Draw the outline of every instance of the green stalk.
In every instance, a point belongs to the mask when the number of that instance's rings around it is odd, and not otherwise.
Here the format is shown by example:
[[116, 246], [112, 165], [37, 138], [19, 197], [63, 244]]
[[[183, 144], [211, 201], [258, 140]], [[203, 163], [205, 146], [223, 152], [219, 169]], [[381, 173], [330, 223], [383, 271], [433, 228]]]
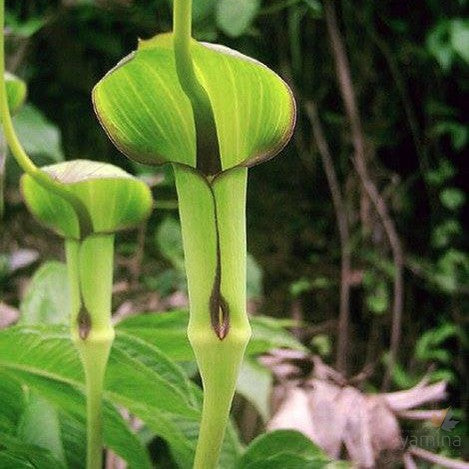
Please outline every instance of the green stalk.
[[5, 187], [5, 174], [6, 166], [7, 148], [8, 148], [1, 130], [0, 131], [0, 220], [3, 218], [5, 209], [5, 199], [4, 201], [5, 196], [4, 191], [5, 193], [4, 185]]
[[222, 169], [215, 120], [209, 96], [197, 77], [191, 54], [191, 47], [192, 43], [191, 32], [192, 10], [192, 0], [174, 0], [173, 23], [174, 30], [173, 35], [176, 69], [179, 81], [184, 92], [191, 102], [196, 133], [196, 153], [197, 169], [207, 175], [214, 175], [219, 173]]
[[5, 81], [5, 58], [4, 35], [4, 0], [0, 0], [0, 86], [0, 114], [4, 135], [9, 147], [19, 166], [39, 184], [48, 190], [56, 194], [71, 204], [80, 221], [81, 235], [84, 236], [92, 232], [92, 222], [90, 216], [83, 203], [69, 191], [66, 187], [55, 180], [35, 165], [25, 151], [18, 138], [14, 129], [8, 104], [8, 100]]
[[[199, 173], [187, 167], [174, 165], [183, 238], [190, 304], [190, 316], [188, 334], [198, 364], [204, 387], [204, 399], [201, 425], [194, 465], [194, 469], [214, 469], [217, 465], [240, 367], [251, 332], [246, 310], [246, 236], [245, 215], [247, 168], [236, 168], [214, 179], [211, 183]], [[213, 311], [215, 295], [219, 297], [218, 311]]]
[[114, 234], [96, 234], [89, 236], [81, 242], [74, 240], [66, 240], [66, 253], [69, 281], [71, 288], [70, 294], [71, 308], [71, 335], [82, 361], [85, 373], [87, 404], [87, 469], [102, 469], [103, 435], [102, 412], [102, 396], [106, 368], [113, 340], [115, 335], [111, 320], [111, 309], [113, 266], [113, 256]]

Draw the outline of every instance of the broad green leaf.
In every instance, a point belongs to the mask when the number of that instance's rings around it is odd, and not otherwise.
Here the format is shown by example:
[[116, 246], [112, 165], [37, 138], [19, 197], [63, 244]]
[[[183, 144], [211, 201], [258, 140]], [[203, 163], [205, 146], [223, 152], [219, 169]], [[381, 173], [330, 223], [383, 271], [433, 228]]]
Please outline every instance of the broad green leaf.
[[387, 284], [383, 281], [379, 281], [369, 293], [366, 297], [366, 303], [371, 312], [378, 314], [383, 314], [388, 309], [389, 305], [389, 292]]
[[[149, 41], [140, 41], [138, 50], [122, 61], [97, 84], [93, 91], [93, 99], [98, 118], [115, 145], [127, 156], [140, 162], [150, 164], [160, 164], [171, 162], [196, 167], [196, 147], [194, 121], [190, 102], [180, 87], [176, 72], [171, 34], [157, 36]], [[260, 63], [223, 46], [193, 41], [192, 54], [198, 79], [208, 94], [214, 113], [221, 156], [221, 168], [225, 170], [241, 165], [250, 166], [272, 157], [280, 151], [290, 138], [295, 120], [295, 105], [291, 92], [287, 86], [276, 74]]]
[[[287, 468], [318, 468], [323, 467], [330, 461], [323, 451], [315, 445], [305, 436], [297, 431], [287, 430], [279, 430], [261, 435], [252, 442], [238, 462], [235, 469]], [[301, 467], [300, 463], [306, 464]]]
[[[86, 402], [84, 392], [84, 381], [81, 362], [65, 328], [55, 329], [55, 334], [45, 327], [30, 327], [16, 327], [0, 332], [0, 369], [13, 378], [26, 385], [55, 405], [70, 418], [72, 418], [75, 426], [79, 423], [85, 436]], [[135, 435], [131, 432], [119, 413], [107, 400], [105, 404], [104, 418], [105, 426], [104, 436], [105, 444], [130, 463], [131, 467], [140, 468], [149, 468], [150, 464], [145, 450]], [[70, 438], [66, 447], [67, 457], [70, 457]]]
[[28, 15], [27, 20], [18, 14], [7, 11], [5, 13], [5, 21], [8, 28], [12, 31], [13, 35], [18, 36], [25, 38], [29, 38], [41, 29], [46, 23], [46, 19], [38, 16]]
[[59, 415], [56, 409], [45, 399], [35, 392], [31, 392], [28, 396], [27, 402], [17, 429], [17, 437], [27, 444], [35, 445], [47, 450], [59, 461], [65, 464], [65, 456], [64, 449], [62, 444]]
[[37, 469], [51, 469], [49, 468], [65, 469], [65, 465], [55, 458], [49, 451], [34, 445], [27, 444], [23, 441], [13, 436], [0, 433], [0, 462], [2, 469], [11, 468], [11, 469], [25, 467]]
[[[56, 406], [58, 413], [59, 411], [62, 444], [64, 448], [67, 463], [67, 467], [77, 469], [85, 468], [86, 464], [86, 431], [85, 420], [74, 418], [65, 412], [60, 410], [59, 406]], [[128, 460], [132, 467], [136, 468], [139, 466], [135, 463], [141, 458], [138, 454], [134, 461]], [[145, 467], [144, 463], [142, 457], [142, 467]], [[125, 437], [125, 433], [123, 433], [122, 437]]]
[[56, 126], [44, 117], [44, 115], [36, 108], [29, 104], [25, 104], [13, 119], [14, 126], [18, 136], [28, 154], [36, 158], [41, 157], [43, 161], [56, 162], [63, 161], [64, 157], [62, 149], [60, 133]]
[[253, 404], [265, 423], [270, 419], [270, 407], [271, 395], [273, 387], [273, 379], [272, 372], [268, 369], [262, 366], [253, 359], [245, 359], [240, 371], [237, 384], [237, 392]]
[[[156, 346], [171, 359], [177, 361], [190, 361], [195, 359], [187, 337], [187, 327], [189, 316], [187, 311], [181, 310], [164, 313], [148, 313], [126, 318], [117, 325], [117, 330], [138, 338], [148, 343]], [[247, 349], [247, 355], [254, 355], [266, 352], [274, 348], [285, 347], [303, 351], [303, 346], [274, 319], [255, 315], [251, 320], [253, 335]]]
[[[83, 443], [86, 441], [86, 398], [83, 390], [65, 383], [59, 375], [49, 378], [40, 365], [27, 371], [12, 368], [8, 373], [44, 397], [56, 407], [60, 415], [63, 442], [66, 453], [67, 461], [72, 460], [76, 461], [82, 459], [82, 465], [85, 461], [85, 447]], [[150, 464], [146, 450], [136, 435], [131, 431], [121, 415], [107, 399], [104, 406], [104, 444], [129, 463], [131, 468], [149, 468]], [[71, 425], [76, 435], [66, 433]], [[65, 365], [59, 361], [57, 365]]]
[[296, 350], [305, 350], [304, 346], [290, 333], [285, 328], [279, 321], [274, 318], [266, 316], [254, 316], [250, 319], [253, 331], [253, 336], [247, 348], [246, 354], [251, 355], [256, 355], [267, 352], [275, 348], [290, 348]]
[[262, 459], [256, 460], [243, 467], [243, 469], [286, 469], [284, 468], [293, 469], [325, 469], [328, 464], [327, 462], [321, 460], [309, 459], [291, 452], [281, 452], [281, 453], [272, 455], [266, 454]]
[[0, 451], [0, 466], [4, 469], [35, 469], [33, 465], [26, 459], [17, 454], [13, 451], [7, 450], [3, 450], [5, 451]]
[[234, 37], [242, 35], [248, 28], [255, 17], [260, 7], [260, 0], [220, 0], [217, 4], [216, 17], [218, 27], [229, 36]]
[[205, 19], [212, 14], [214, 9], [217, 2], [216, 0], [193, 0], [193, 4], [192, 13], [193, 22], [196, 23], [200, 21]]
[[465, 203], [466, 197], [464, 192], [458, 188], [454, 187], [448, 187], [443, 190], [440, 194], [440, 199], [443, 205], [450, 210], [458, 210]]
[[5, 83], [8, 101], [9, 111], [10, 109], [11, 114], [15, 114], [21, 107], [24, 103], [27, 93], [27, 88], [25, 82], [14, 75], [6, 71], [5, 76]]
[[247, 263], [246, 267], [247, 271], [247, 295], [248, 299], [262, 298], [263, 294], [263, 272], [260, 266], [252, 255], [248, 253], [247, 258]]
[[0, 400], [1, 404], [0, 409], [0, 432], [3, 433], [15, 434], [17, 426], [25, 405], [24, 393], [19, 383], [11, 380], [0, 370]]
[[[127, 428], [113, 405], [122, 406], [145, 422], [152, 431], [167, 441], [176, 460], [181, 468], [191, 468], [197, 439], [201, 408], [201, 393], [185, 377], [181, 369], [169, 360], [153, 346], [119, 331], [112, 349], [106, 376], [105, 391], [104, 440], [107, 445], [129, 462], [131, 467], [142, 468], [149, 467], [147, 456], [139, 441]], [[80, 360], [65, 328], [59, 326], [39, 327], [13, 327], [0, 332], [0, 368], [46, 398], [68, 415], [83, 422], [85, 418], [84, 379]], [[231, 462], [239, 452], [239, 444], [233, 431], [228, 431], [222, 456]]]
[[[82, 467], [84, 462], [86, 433], [84, 424], [61, 412], [47, 400], [40, 395], [31, 390], [27, 394], [27, 402], [17, 431], [22, 440], [49, 450], [61, 462], [74, 461], [73, 467], [77, 468]], [[35, 273], [20, 305], [21, 315], [20, 324], [68, 324], [69, 320], [68, 313], [69, 309], [68, 282], [66, 265], [55, 261], [51, 261], [43, 264]], [[65, 424], [66, 430], [62, 430]], [[71, 429], [77, 430], [72, 433]]]
[[[134, 226], [148, 216], [152, 205], [151, 193], [146, 184], [117, 167], [109, 164], [85, 160], [75, 160], [44, 167], [42, 169], [64, 185], [83, 202], [91, 217], [94, 232], [99, 233], [113, 232]], [[77, 238], [79, 234], [79, 224], [78, 219], [71, 205], [60, 197], [45, 189], [32, 179], [29, 175], [25, 174], [22, 178], [21, 183], [24, 196], [29, 209], [37, 219], [60, 234], [65, 237]]]
[[437, 248], [443, 248], [449, 245], [452, 238], [456, 236], [460, 236], [462, 233], [462, 227], [458, 220], [451, 218], [452, 219], [447, 219], [433, 228], [431, 236], [432, 241], [432, 245]]
[[64, 324], [68, 323], [68, 293], [67, 270], [65, 264], [55, 261], [50, 261], [45, 263], [34, 273], [20, 306], [21, 316], [21, 323], [26, 324]]
[[451, 44], [455, 52], [459, 54], [462, 59], [467, 63], [469, 63], [469, 21], [467, 18], [463, 19], [456, 18], [451, 21], [450, 31], [451, 39]]
[[[466, 125], [462, 123], [453, 120], [438, 121], [432, 129], [432, 133], [440, 136], [443, 135], [447, 135], [451, 138], [452, 146], [456, 151], [460, 151], [464, 149], [468, 140], [469, 135], [469, 131]], [[435, 172], [428, 172], [427, 175], [431, 180], [435, 174]], [[442, 179], [442, 177], [438, 178], [433, 178], [434, 179]], [[450, 162], [445, 164], [450, 165]], [[440, 176], [445, 176], [445, 173]], [[444, 159], [443, 162], [447, 162]], [[438, 172], [436, 175], [439, 176]], [[453, 170], [454, 173], [454, 167]]]
[[181, 228], [179, 223], [174, 218], [166, 217], [159, 226], [156, 235], [156, 240], [161, 253], [176, 269], [184, 272], [184, 255], [182, 241]]

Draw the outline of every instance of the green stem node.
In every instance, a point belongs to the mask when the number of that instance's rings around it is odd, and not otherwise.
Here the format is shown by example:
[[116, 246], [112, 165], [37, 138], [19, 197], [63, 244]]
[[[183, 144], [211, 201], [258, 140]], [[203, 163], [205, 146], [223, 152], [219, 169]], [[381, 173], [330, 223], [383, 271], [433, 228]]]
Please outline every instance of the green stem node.
[[70, 294], [71, 308], [71, 335], [80, 356], [85, 371], [87, 404], [87, 469], [101, 469], [102, 465], [103, 438], [102, 409], [102, 398], [105, 372], [113, 340], [115, 335], [111, 320], [111, 309], [113, 266], [113, 256], [114, 234], [100, 234], [89, 236], [82, 241], [66, 240], [66, 252], [69, 281], [71, 288]]
[[[190, 304], [190, 316], [188, 334], [198, 364], [204, 387], [204, 398], [202, 418], [194, 465], [194, 469], [212, 469], [216, 468], [234, 394], [239, 370], [251, 332], [246, 310], [246, 236], [245, 215], [247, 168], [237, 168], [224, 173], [209, 182], [202, 174], [187, 167], [174, 165], [183, 238]], [[226, 311], [227, 328], [222, 335], [214, 323], [212, 307], [214, 297], [221, 299]], [[223, 315], [220, 310], [220, 322]]]

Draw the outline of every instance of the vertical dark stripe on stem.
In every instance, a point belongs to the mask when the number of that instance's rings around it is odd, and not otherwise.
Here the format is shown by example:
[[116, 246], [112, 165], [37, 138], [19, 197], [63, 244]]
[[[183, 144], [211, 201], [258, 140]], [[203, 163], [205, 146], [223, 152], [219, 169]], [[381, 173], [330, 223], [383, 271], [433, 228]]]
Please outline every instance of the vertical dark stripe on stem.
[[216, 268], [214, 282], [210, 299], [210, 314], [212, 327], [219, 339], [223, 340], [229, 332], [230, 320], [229, 307], [221, 293], [221, 277], [222, 273], [221, 268], [221, 259], [220, 236], [218, 223], [217, 208], [215, 196], [211, 183], [207, 182], [213, 199], [216, 240]]

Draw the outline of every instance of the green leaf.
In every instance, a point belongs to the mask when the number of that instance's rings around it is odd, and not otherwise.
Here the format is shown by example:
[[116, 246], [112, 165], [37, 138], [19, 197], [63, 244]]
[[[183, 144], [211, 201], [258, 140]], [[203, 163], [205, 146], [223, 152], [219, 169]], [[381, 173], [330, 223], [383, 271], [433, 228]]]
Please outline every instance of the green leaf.
[[220, 0], [217, 4], [216, 17], [218, 27], [229, 36], [234, 37], [240, 36], [248, 29], [259, 10], [260, 6], [260, 0]]
[[22, 441], [28, 444], [32, 444], [48, 450], [58, 460], [65, 464], [65, 454], [61, 439], [60, 422], [58, 412], [49, 402], [39, 395], [33, 392], [29, 394], [27, 403], [18, 426], [17, 435]]
[[462, 332], [455, 324], [449, 323], [444, 323], [440, 326], [430, 330], [421, 335], [416, 344], [415, 351], [415, 356], [417, 359], [425, 362], [434, 360], [446, 364], [450, 363], [452, 356], [451, 354], [443, 345], [445, 341], [453, 337], [459, 338], [464, 344], [465, 338]]
[[2, 468], [9, 468], [25, 467], [37, 469], [48, 469], [52, 468], [65, 469], [65, 465], [55, 458], [49, 451], [34, 445], [27, 444], [23, 441], [12, 436], [0, 433], [0, 463]]
[[[188, 312], [182, 310], [163, 313], [150, 313], [127, 317], [116, 326], [116, 330], [138, 338], [150, 344], [154, 344], [171, 359], [177, 361], [193, 361], [194, 356], [187, 337], [187, 326], [189, 318]], [[274, 319], [255, 315], [251, 320], [253, 335], [247, 349], [247, 355], [256, 355], [270, 350], [274, 348], [285, 347], [303, 351], [304, 347]]]
[[242, 366], [238, 377], [237, 388], [237, 392], [251, 402], [259, 413], [265, 423], [270, 417], [270, 403], [273, 386], [273, 381], [272, 372], [252, 359], [246, 359]]
[[255, 316], [250, 319], [253, 332], [253, 336], [247, 348], [246, 353], [249, 355], [257, 355], [271, 350], [275, 348], [290, 348], [296, 350], [305, 350], [302, 344], [298, 342], [294, 336], [286, 330], [278, 320], [267, 316]]
[[456, 121], [450, 120], [452, 121], [442, 121], [437, 123], [432, 130], [436, 135], [443, 135], [448, 134], [451, 138], [452, 145], [455, 150], [460, 151], [465, 147], [468, 139], [468, 131], [467, 126]]
[[[80, 423], [58, 411], [51, 403], [33, 391], [28, 393], [26, 403], [17, 432], [23, 441], [39, 446], [48, 450], [60, 461], [65, 462], [72, 459], [79, 463], [72, 467], [81, 467], [83, 463], [83, 456], [86, 452], [85, 445], [79, 443], [86, 441], [86, 434], [83, 427]], [[20, 306], [21, 314], [21, 324], [68, 324], [69, 299], [67, 269], [65, 264], [54, 261], [44, 263], [33, 276]], [[73, 446], [68, 445], [74, 434], [61, 432], [64, 424], [82, 429], [79, 437], [75, 439]]]
[[295, 298], [299, 297], [301, 295], [306, 292], [310, 291], [312, 288], [312, 281], [309, 279], [303, 277], [291, 283], [289, 290], [290, 290], [290, 294]]
[[174, 311], [166, 313], [150, 313], [127, 317], [116, 325], [116, 331], [125, 333], [138, 338], [148, 343], [156, 346], [162, 351], [171, 359], [175, 361], [191, 361], [195, 359], [187, 337], [187, 328], [189, 317], [188, 311]]
[[67, 270], [65, 264], [55, 261], [50, 261], [45, 263], [36, 271], [32, 277], [20, 306], [21, 316], [21, 323], [26, 324], [67, 324], [69, 307], [68, 304], [68, 291]]
[[[55, 329], [55, 333], [44, 327], [35, 326], [11, 328], [0, 332], [0, 369], [12, 377], [27, 385], [60, 409], [70, 417], [79, 422], [84, 434], [86, 413], [84, 390], [84, 381], [81, 362], [69, 338], [68, 330], [64, 328]], [[105, 444], [130, 463], [134, 467], [142, 468], [150, 467], [147, 454], [135, 435], [131, 432], [119, 413], [107, 400], [105, 407], [105, 432], [104, 436]], [[17, 350], [22, 350], [20, 355]]]
[[[117, 167], [109, 164], [86, 160], [73, 160], [41, 168], [64, 185], [83, 202], [90, 215], [95, 233], [109, 233], [135, 226], [140, 223], [149, 215], [152, 205], [152, 198], [151, 193], [146, 184]], [[76, 214], [71, 205], [60, 197], [40, 185], [26, 174], [21, 178], [21, 183], [24, 197], [29, 209], [38, 220], [66, 238], [77, 238], [79, 234], [79, 222]]]
[[33, 35], [43, 27], [45, 23], [45, 19], [35, 16], [29, 16], [26, 20], [7, 11], [5, 13], [6, 24], [15, 36], [19, 36], [24, 38], [28, 38]]
[[0, 402], [2, 403], [0, 409], [0, 433], [6, 433], [15, 434], [17, 426], [25, 405], [24, 391], [18, 383], [9, 379], [7, 375], [5, 375], [0, 368]]
[[263, 272], [260, 266], [252, 255], [248, 253], [247, 258], [247, 267], [246, 265], [247, 273], [247, 295], [248, 299], [262, 298], [263, 294]]
[[171, 217], [166, 217], [159, 226], [156, 233], [156, 241], [162, 255], [169, 261], [170, 261], [174, 268], [180, 271], [184, 272], [184, 254], [183, 250], [181, 228], [179, 222]]
[[193, 3], [192, 14], [193, 22], [196, 23], [201, 21], [205, 19], [213, 13], [216, 4], [216, 0], [194, 0]]
[[441, 202], [444, 206], [450, 210], [458, 210], [465, 202], [466, 198], [465, 193], [461, 190], [455, 187], [450, 187], [443, 190], [440, 194], [440, 198]]
[[[141, 41], [138, 50], [124, 60], [98, 83], [93, 91], [93, 99], [98, 118], [115, 145], [127, 156], [140, 162], [154, 165], [170, 162], [196, 167], [196, 152], [195, 131], [191, 105], [181, 88], [177, 77], [171, 35], [160, 35], [148, 41]], [[221, 168], [225, 170], [241, 165], [250, 166], [272, 157], [280, 151], [290, 138], [295, 120], [295, 105], [291, 92], [287, 86], [276, 74], [260, 63], [225, 47], [192, 41], [192, 54], [198, 79], [208, 94], [214, 113], [221, 156]]]
[[[86, 464], [86, 442], [87, 438], [86, 433], [85, 420], [77, 419], [62, 411], [57, 407], [59, 413], [61, 434], [62, 444], [64, 448], [67, 463], [67, 467], [77, 469], [85, 468]], [[133, 461], [129, 461], [134, 464], [138, 461], [138, 457]], [[146, 467], [143, 464], [142, 467]]]
[[323, 8], [322, 3], [318, 0], [303, 0], [306, 5], [308, 6], [315, 18], [319, 18], [322, 16], [323, 12]]
[[469, 63], [469, 19], [460, 19], [458, 18], [451, 21], [450, 34], [450, 40], [454, 51], [467, 63]]
[[8, 101], [9, 108], [12, 115], [14, 114], [21, 108], [25, 101], [27, 93], [27, 88], [25, 82], [14, 75], [6, 71], [5, 76], [5, 83]]
[[426, 172], [425, 177], [428, 182], [433, 185], [438, 186], [443, 184], [455, 176], [456, 170], [453, 164], [449, 160], [445, 159], [441, 159], [437, 168]]
[[447, 72], [451, 68], [454, 58], [454, 51], [452, 46], [449, 41], [449, 32], [450, 22], [446, 19], [439, 21], [435, 27], [428, 33], [426, 40], [426, 45], [429, 52], [438, 62], [443, 71]]
[[453, 237], [462, 234], [462, 228], [459, 222], [455, 219], [447, 219], [433, 229], [432, 236], [432, 246], [439, 248], [443, 248], [447, 246], [450, 242]]
[[389, 291], [387, 285], [384, 281], [379, 281], [374, 287], [372, 291], [366, 296], [366, 302], [368, 307], [373, 313], [378, 314], [382, 314], [388, 309], [389, 305]]
[[[130, 463], [131, 467], [140, 468], [149, 467], [148, 457], [140, 442], [123, 421], [119, 413], [115, 410], [114, 405], [125, 407], [133, 414], [145, 422], [152, 431], [167, 441], [176, 460], [182, 468], [191, 467], [197, 439], [201, 408], [201, 393], [187, 379], [180, 368], [169, 360], [154, 346], [119, 331], [112, 349], [106, 376], [105, 389], [104, 436], [105, 444]], [[70, 340], [68, 330], [59, 326], [39, 327], [12, 327], [0, 332], [0, 368], [52, 402], [63, 412], [84, 424], [85, 414], [84, 381], [82, 367], [77, 353]], [[239, 442], [231, 429], [227, 434], [222, 455], [225, 461], [232, 461], [239, 452]]]
[[332, 349], [332, 345], [331, 340], [329, 335], [325, 334], [316, 334], [311, 340], [311, 345], [316, 352], [322, 357], [327, 357], [331, 355]]
[[322, 450], [312, 443], [309, 439], [299, 432], [290, 430], [279, 430], [259, 436], [251, 443], [237, 464], [235, 469], [287, 468], [313, 468], [324, 467], [329, 461], [329, 459]]
[[14, 126], [18, 136], [28, 154], [37, 157], [46, 157], [51, 162], [58, 162], [63, 160], [64, 156], [62, 150], [60, 133], [56, 126], [46, 119], [40, 111], [30, 104], [25, 104], [13, 119]]

